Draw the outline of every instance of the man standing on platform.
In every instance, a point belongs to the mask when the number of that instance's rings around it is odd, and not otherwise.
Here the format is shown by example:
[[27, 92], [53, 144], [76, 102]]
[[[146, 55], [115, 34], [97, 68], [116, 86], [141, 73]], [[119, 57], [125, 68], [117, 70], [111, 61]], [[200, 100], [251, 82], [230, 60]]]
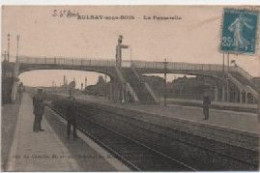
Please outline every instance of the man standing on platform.
[[43, 117], [44, 111], [44, 107], [43, 90], [38, 88], [37, 93], [33, 98], [33, 112], [35, 116], [34, 124], [33, 127], [33, 131], [35, 132], [44, 131], [41, 127], [42, 115]]
[[18, 100], [21, 104], [21, 101], [23, 96], [24, 88], [23, 83], [20, 83], [20, 84], [18, 88]]
[[69, 139], [71, 130], [71, 124], [73, 127], [73, 138], [76, 139], [77, 139], [76, 122], [77, 118], [76, 105], [75, 101], [76, 102], [75, 98], [72, 95], [72, 91], [70, 88], [69, 92], [69, 96], [66, 103], [66, 112], [67, 122], [68, 120], [67, 125], [67, 136]]
[[208, 120], [209, 118], [209, 108], [211, 103], [211, 99], [210, 98], [206, 93], [203, 99], [203, 113], [205, 117], [204, 120]]

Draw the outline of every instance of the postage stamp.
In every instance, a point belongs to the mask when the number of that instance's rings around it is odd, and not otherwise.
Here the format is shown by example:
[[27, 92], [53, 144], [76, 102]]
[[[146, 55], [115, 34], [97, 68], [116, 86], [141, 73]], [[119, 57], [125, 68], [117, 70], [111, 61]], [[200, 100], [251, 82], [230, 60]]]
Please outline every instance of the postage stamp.
[[231, 53], [238, 53], [255, 54], [256, 52], [257, 36], [258, 24], [258, 20], [259, 12], [255, 11], [244, 10], [232, 9], [224, 9], [222, 32], [221, 45], [220, 47], [221, 51]]

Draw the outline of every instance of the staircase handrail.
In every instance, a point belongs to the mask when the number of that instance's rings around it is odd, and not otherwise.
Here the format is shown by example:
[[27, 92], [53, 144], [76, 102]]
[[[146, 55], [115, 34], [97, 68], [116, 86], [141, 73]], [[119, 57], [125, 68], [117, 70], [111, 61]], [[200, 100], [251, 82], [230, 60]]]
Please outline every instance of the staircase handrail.
[[146, 88], [151, 95], [155, 101], [157, 103], [161, 102], [159, 100], [152, 89], [151, 89], [150, 85], [146, 82], [144, 82]]
[[134, 74], [141, 83], [144, 83], [144, 85], [146, 89], [152, 97], [156, 103], [159, 103], [159, 101], [155, 94], [150, 86], [147, 82], [143, 81], [142, 80], [140, 76], [136, 70], [134, 64], [131, 65], [131, 70], [132, 70]]
[[240, 81], [239, 81], [229, 73], [228, 74], [228, 78], [231, 79], [232, 82], [241, 90], [245, 90], [245, 88], [241, 83]]
[[257, 91], [252, 88], [252, 87], [248, 85], [246, 86], [247, 90], [251, 91], [250, 92], [256, 99], [257, 101], [259, 99], [259, 95]]
[[127, 82], [126, 84], [126, 88], [130, 93], [133, 97], [135, 101], [135, 102], [139, 102], [139, 99], [136, 94], [131, 85]]
[[133, 97], [136, 102], [139, 102], [139, 99], [136, 94], [131, 85], [127, 82], [126, 83], [125, 77], [124, 79], [122, 72], [121, 74], [121, 70], [117, 67], [115, 67], [116, 71], [117, 74], [121, 82], [121, 83], [125, 84], [126, 88], [130, 93]]
[[140, 77], [135, 68], [135, 65], [133, 64], [131, 64], [131, 69], [138, 80], [141, 82], [141, 81]]
[[249, 74], [249, 73], [239, 66], [234, 66], [236, 67], [231, 67], [230, 70], [236, 72], [237, 72], [243, 76], [244, 77], [251, 82], [251, 81], [253, 78], [253, 76]]
[[243, 86], [244, 85], [240, 83], [237, 79], [232, 76], [232, 74], [228, 73], [228, 76], [232, 81], [235, 85], [239, 87], [239, 89], [245, 90], [247, 92], [251, 93], [257, 100], [259, 99], [259, 95], [257, 91], [256, 91], [250, 86], [249, 85]]

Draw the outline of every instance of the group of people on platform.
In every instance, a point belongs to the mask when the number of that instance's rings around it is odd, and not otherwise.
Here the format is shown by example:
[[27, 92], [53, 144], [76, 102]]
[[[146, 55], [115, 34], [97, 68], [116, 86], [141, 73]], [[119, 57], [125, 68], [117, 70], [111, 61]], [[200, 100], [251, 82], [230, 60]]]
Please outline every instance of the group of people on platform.
[[[35, 116], [33, 127], [33, 131], [36, 132], [40, 132], [44, 131], [41, 126], [42, 116], [43, 118], [45, 104], [43, 94], [43, 90], [41, 89], [37, 89], [37, 93], [36, 94], [33, 98], [33, 112]], [[65, 103], [66, 114], [67, 122], [67, 135], [69, 139], [71, 132], [71, 126], [73, 126], [73, 138], [76, 139], [78, 139], [77, 138], [76, 117], [77, 114], [76, 109], [76, 104], [75, 99], [72, 95], [71, 90], [69, 96], [67, 99]]]

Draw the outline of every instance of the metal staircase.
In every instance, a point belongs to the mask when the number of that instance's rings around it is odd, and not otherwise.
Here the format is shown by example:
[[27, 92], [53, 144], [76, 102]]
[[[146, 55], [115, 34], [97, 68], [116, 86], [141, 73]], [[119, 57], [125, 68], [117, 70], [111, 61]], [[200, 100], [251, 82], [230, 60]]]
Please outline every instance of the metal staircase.
[[115, 70], [119, 80], [120, 80], [121, 84], [125, 85], [126, 91], [127, 92], [129, 92], [132, 97], [133, 98], [135, 102], [139, 102], [139, 98], [138, 98], [136, 93], [133, 89], [131, 85], [126, 81], [120, 69], [116, 67], [115, 66]]
[[123, 74], [126, 80], [131, 86], [137, 95], [141, 103], [146, 104], [153, 104], [158, 103], [158, 100], [155, 95], [152, 91], [152, 90], [146, 82], [142, 81], [141, 77], [138, 74], [134, 68], [135, 67], [130, 67], [132, 68], [123, 69]]
[[239, 81], [237, 76], [236, 78], [235, 76], [234, 78], [233, 73], [228, 73], [228, 77], [231, 81], [240, 91], [245, 91], [243, 92], [252, 94], [253, 97], [257, 100], [259, 99], [259, 95], [257, 91], [251, 86], [250, 87], [249, 83], [244, 82], [244, 83], [241, 82], [241, 78]]

